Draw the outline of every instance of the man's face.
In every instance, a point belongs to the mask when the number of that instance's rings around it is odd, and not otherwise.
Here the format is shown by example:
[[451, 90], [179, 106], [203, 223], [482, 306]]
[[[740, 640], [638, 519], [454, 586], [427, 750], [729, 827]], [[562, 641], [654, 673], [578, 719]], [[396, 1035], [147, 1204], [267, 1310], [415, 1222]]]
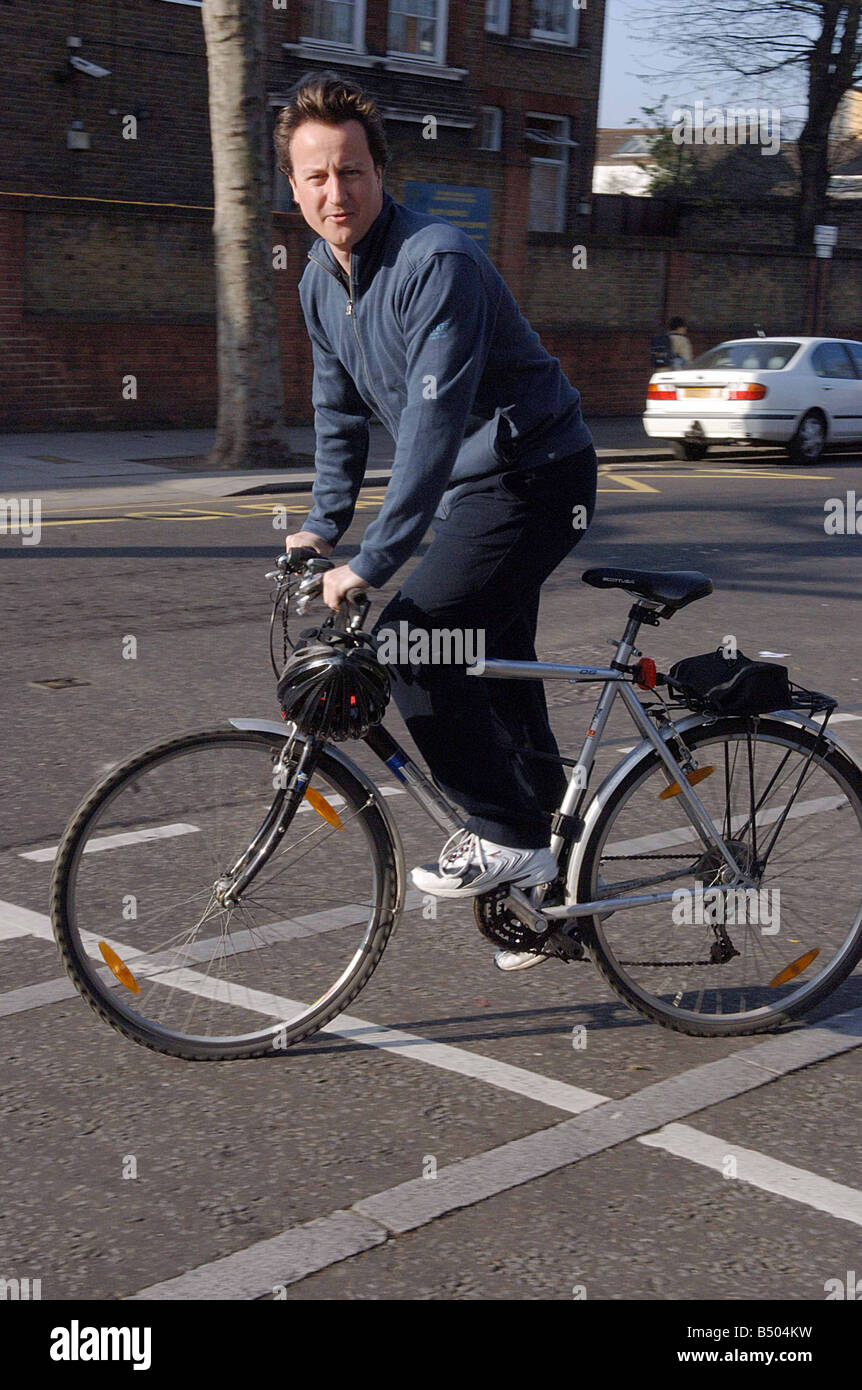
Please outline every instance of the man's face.
[[291, 142], [293, 174], [289, 179], [294, 197], [307, 224], [328, 242], [336, 258], [345, 269], [349, 269], [349, 251], [366, 233], [381, 210], [383, 198], [382, 171], [374, 167], [364, 127], [355, 119], [339, 126], [315, 121], [306, 121], [296, 129]]

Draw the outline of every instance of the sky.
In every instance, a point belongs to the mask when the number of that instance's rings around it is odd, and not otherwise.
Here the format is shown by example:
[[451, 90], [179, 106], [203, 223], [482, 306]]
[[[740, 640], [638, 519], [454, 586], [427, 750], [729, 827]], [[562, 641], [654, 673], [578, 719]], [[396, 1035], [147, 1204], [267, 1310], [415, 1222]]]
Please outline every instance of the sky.
[[[700, 80], [694, 86], [684, 78], [655, 76], [646, 82], [639, 81], [635, 74], [659, 70], [664, 63], [673, 68], [680, 61], [669, 57], [659, 37], [649, 45], [635, 40], [631, 29], [636, 22], [639, 32], [649, 21], [649, 4], [644, 0], [607, 0], [598, 125], [602, 128], [623, 128], [633, 116], [639, 125], [649, 124], [641, 114], [641, 107], [659, 105], [664, 94], [669, 98], [665, 109], [669, 116], [674, 107], [701, 100], [707, 105], [781, 105], [787, 120], [802, 113], [801, 108], [791, 103], [789, 93], [771, 92], [753, 93], [749, 83], [740, 91], [740, 79], [729, 73], [726, 85], [718, 79], [710, 88]], [[686, 12], [690, 12], [692, 0], [680, 0], [680, 22], [684, 25]]]

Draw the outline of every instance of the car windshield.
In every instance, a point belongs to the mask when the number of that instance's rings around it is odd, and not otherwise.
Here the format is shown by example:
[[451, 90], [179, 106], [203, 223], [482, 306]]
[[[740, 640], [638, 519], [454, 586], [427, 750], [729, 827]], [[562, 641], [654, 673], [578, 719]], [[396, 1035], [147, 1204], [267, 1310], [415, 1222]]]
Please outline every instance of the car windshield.
[[688, 364], [688, 370], [740, 369], [745, 370], [782, 370], [799, 351], [801, 346], [800, 342], [781, 342], [756, 339], [723, 344], [704, 353]]

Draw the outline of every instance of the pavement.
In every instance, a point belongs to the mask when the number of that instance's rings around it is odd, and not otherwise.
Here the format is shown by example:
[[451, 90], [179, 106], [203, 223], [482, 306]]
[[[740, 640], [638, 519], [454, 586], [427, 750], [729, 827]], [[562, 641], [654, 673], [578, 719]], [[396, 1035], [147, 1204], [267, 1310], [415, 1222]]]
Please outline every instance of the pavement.
[[[260, 492], [306, 491], [311, 489], [315, 471], [304, 460], [314, 458], [314, 427], [288, 427], [289, 448], [304, 461], [276, 471], [209, 472], [205, 460], [215, 438], [215, 429], [154, 429], [117, 431], [0, 434], [0, 496], [49, 496], [53, 508], [93, 502], [95, 492], [101, 505], [117, 505], [208, 497], [223, 497]], [[647, 439], [639, 417], [616, 417], [588, 420], [602, 463], [624, 463], [671, 458], [670, 450]], [[394, 447], [391, 436], [381, 425], [372, 426], [366, 486], [379, 486], [390, 478]]]

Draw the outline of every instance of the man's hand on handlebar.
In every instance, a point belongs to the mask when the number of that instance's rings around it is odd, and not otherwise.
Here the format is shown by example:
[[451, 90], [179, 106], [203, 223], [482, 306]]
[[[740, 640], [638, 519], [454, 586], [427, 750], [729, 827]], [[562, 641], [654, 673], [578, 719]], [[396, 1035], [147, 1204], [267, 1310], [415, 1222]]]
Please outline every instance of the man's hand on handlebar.
[[[322, 593], [325, 603], [332, 609], [337, 611], [345, 595], [352, 590], [367, 591], [368, 583], [352, 571], [348, 565], [342, 565], [325, 572], [322, 577], [323, 582]], [[324, 558], [328, 558], [332, 554], [333, 546], [322, 538], [311, 532], [303, 531], [286, 537], [286, 552], [292, 552], [313, 551]]]
[[302, 531], [286, 537], [286, 551], [304, 548], [309, 548], [314, 550], [320, 555], [327, 558], [332, 554], [333, 548], [332, 544], [316, 534], [308, 531]]
[[349, 565], [342, 565], [331, 570], [323, 575], [323, 595], [324, 601], [332, 610], [337, 610], [344, 596], [351, 590], [359, 589], [366, 591], [369, 583], [353, 572]]

